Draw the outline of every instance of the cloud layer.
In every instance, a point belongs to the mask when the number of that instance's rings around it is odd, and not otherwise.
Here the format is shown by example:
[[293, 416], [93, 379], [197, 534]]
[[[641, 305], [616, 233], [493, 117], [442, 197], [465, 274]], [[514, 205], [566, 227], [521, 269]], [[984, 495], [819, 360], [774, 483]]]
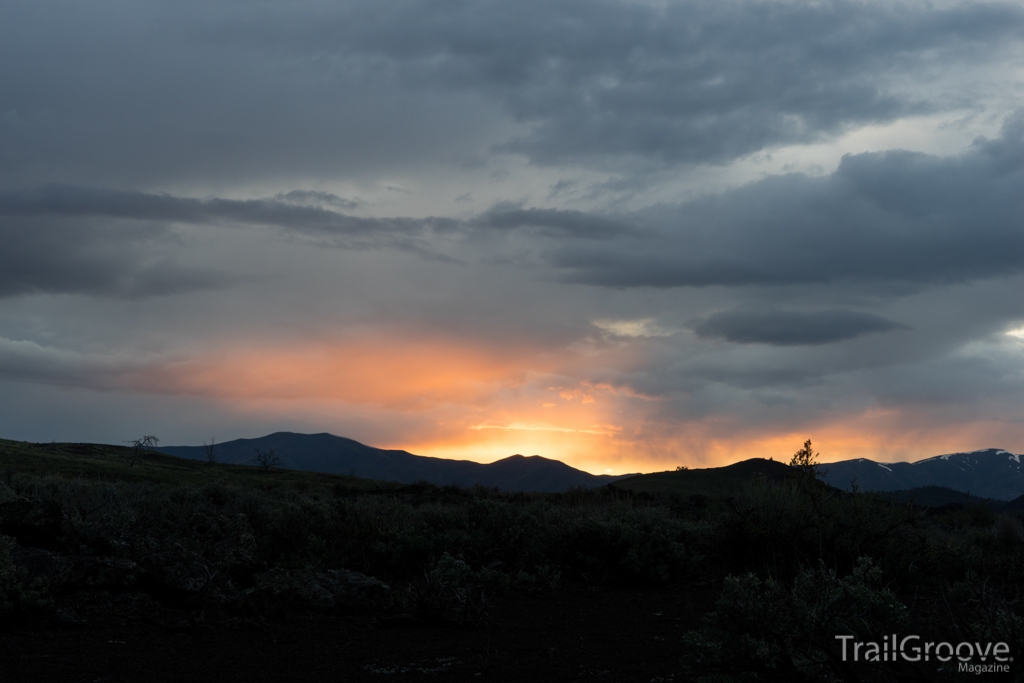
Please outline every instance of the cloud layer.
[[835, 172], [819, 177], [794, 174], [775, 176], [711, 197], [639, 213], [634, 220], [651, 228], [640, 238], [623, 237], [606, 244], [565, 245], [554, 253], [554, 262], [567, 270], [570, 281], [616, 287], [763, 286], [875, 282], [950, 283], [1017, 273], [1024, 265], [1024, 235], [1019, 228], [1024, 215], [1024, 119], [1017, 113], [1005, 125], [999, 139], [980, 139], [963, 155], [941, 157], [902, 150], [844, 156]]
[[924, 3], [692, 1], [665, 3], [623, 2], [617, 0], [508, 3], [413, 0], [386, 4], [362, 0], [340, 4], [301, 2], [282, 6], [219, 1], [201, 13], [147, 1], [126, 9], [115, 3], [95, 3], [87, 10], [65, 1], [5, 12], [0, 68], [6, 94], [0, 135], [6, 151], [0, 164], [9, 182], [19, 177], [68, 182], [91, 174], [105, 182], [131, 183], [130, 178], [179, 182], [200, 177], [222, 183], [231, 172], [257, 178], [359, 173], [485, 155], [494, 150], [522, 154], [539, 165], [595, 165], [620, 175], [631, 161], [654, 166], [724, 162], [779, 145], [816, 141], [864, 125], [897, 120], [908, 115], [978, 107], [986, 74], [1011, 60], [1024, 34], [1024, 10], [1015, 4], [967, 3], [938, 8]]

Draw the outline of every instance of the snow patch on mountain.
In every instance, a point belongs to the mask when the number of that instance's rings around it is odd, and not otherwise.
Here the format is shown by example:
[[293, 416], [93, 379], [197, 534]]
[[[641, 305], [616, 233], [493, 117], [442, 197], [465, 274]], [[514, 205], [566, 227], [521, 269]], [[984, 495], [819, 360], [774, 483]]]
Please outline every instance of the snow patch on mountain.
[[939, 486], [999, 500], [1010, 500], [1024, 494], [1024, 470], [1019, 456], [1003, 449], [987, 448], [967, 452], [951, 453], [931, 457], [914, 462], [878, 462], [863, 458], [829, 463], [823, 479], [834, 486], [847, 490], [855, 480], [860, 491], [886, 491], [908, 489], [926, 486]]

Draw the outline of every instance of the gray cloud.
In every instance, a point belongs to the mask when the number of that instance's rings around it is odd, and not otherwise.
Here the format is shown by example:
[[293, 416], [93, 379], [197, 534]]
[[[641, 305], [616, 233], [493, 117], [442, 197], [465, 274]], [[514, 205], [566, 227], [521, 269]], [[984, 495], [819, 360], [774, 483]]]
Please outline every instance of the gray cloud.
[[[1008, 119], [998, 139], [978, 139], [967, 152], [950, 158], [900, 151], [846, 155], [835, 172], [819, 178], [798, 174], [770, 177], [721, 194], [625, 214], [599, 213], [501, 203], [472, 218], [359, 217], [334, 209], [346, 203], [335, 195], [297, 190], [269, 199], [192, 198], [131, 191], [63, 186], [50, 186], [0, 194], [0, 229], [7, 235], [6, 268], [0, 279], [0, 292], [10, 295], [24, 291], [75, 291], [68, 278], [80, 280], [84, 290], [151, 294], [223, 284], [225, 277], [184, 270], [163, 258], [132, 253], [133, 244], [165, 238], [175, 224], [260, 226], [334, 247], [400, 249], [431, 258], [452, 259], [438, 247], [441, 241], [464, 241], [462, 258], [494, 257], [500, 248], [491, 238], [518, 231], [535, 238], [534, 250], [567, 281], [610, 287], [655, 287], [853, 285], [900, 283], [914, 287], [1010, 275], [1024, 270], [1024, 234], [1018, 229], [1024, 218], [1024, 113]], [[116, 235], [123, 247], [111, 246]]]
[[610, 0], [502, 3], [452, 3], [445, 0], [410, 0], [394, 3], [358, 0], [344, 3], [299, 2], [277, 7], [226, 1], [201, 13], [157, 3], [94, 3], [84, 15], [70, 2], [65, 13], [50, 6], [27, 6], [0, 25], [0, 150], [0, 179], [10, 183], [83, 182], [132, 187], [159, 187], [172, 182], [239, 184], [267, 179], [370, 177], [400, 169], [435, 168], [496, 149], [524, 154], [535, 163], [593, 165], [619, 173], [623, 157], [657, 165], [722, 162], [778, 145], [818, 140], [863, 124], [892, 121], [907, 114], [982, 107], [977, 95], [944, 68], [955, 63], [961, 70], [997, 63], [1022, 43], [1024, 12], [1015, 5], [970, 3], [944, 10], [921, 3], [690, 1], [661, 4]]
[[116, 387], [119, 379], [144, 365], [130, 358], [89, 354], [43, 346], [30, 341], [19, 341], [0, 337], [0, 379], [65, 386], [86, 386], [97, 389], [112, 389]]
[[905, 329], [905, 326], [874, 314], [840, 309], [820, 311], [752, 310], [735, 310], [716, 313], [693, 323], [691, 327], [699, 337], [718, 339], [745, 344], [756, 343], [781, 346], [823, 345], [855, 338], [865, 334]]
[[440, 217], [359, 217], [336, 210], [356, 208], [357, 203], [323, 192], [295, 190], [266, 199], [239, 200], [219, 198], [195, 198], [143, 192], [61, 185], [51, 185], [14, 192], [0, 192], [0, 217], [20, 221], [44, 218], [69, 221], [79, 219], [147, 222], [158, 232], [173, 224], [262, 226], [319, 239], [333, 246], [352, 248], [398, 248], [435, 255], [428, 241], [432, 236], [465, 235], [475, 231], [496, 232], [525, 231], [546, 237], [600, 239], [637, 233], [637, 229], [626, 220], [590, 214], [573, 210], [526, 208], [517, 203], [503, 202], [476, 216], [465, 220]]
[[289, 200], [271, 199], [237, 200], [217, 198], [202, 199], [141, 192], [66, 186], [47, 186], [21, 192], [0, 194], [0, 215], [19, 216], [53, 215], [58, 216], [94, 216], [192, 224], [229, 223], [269, 226], [313, 234], [342, 237], [363, 238], [390, 235], [409, 235], [430, 229], [440, 231], [451, 230], [459, 225], [457, 220], [443, 218], [414, 219], [410, 218], [361, 218], [316, 206], [303, 205], [293, 202], [295, 197], [315, 197], [324, 193], [294, 191], [284, 196]]
[[525, 230], [548, 237], [567, 238], [602, 239], [630, 234], [638, 234], [638, 229], [628, 220], [611, 216], [601, 216], [575, 210], [530, 208], [524, 208], [512, 203], [501, 203], [471, 220], [472, 225], [480, 227], [501, 230]]
[[[117, 223], [129, 221], [144, 222], [155, 227], [158, 232], [173, 224], [208, 225], [244, 225], [269, 227], [331, 245], [357, 249], [388, 247], [417, 252], [429, 257], [444, 258], [427, 241], [426, 236], [451, 232], [461, 225], [459, 221], [446, 218], [362, 218], [325, 208], [321, 204], [335, 205], [344, 204], [344, 200], [325, 193], [294, 191], [273, 199], [238, 200], [217, 198], [202, 199], [133, 191], [52, 185], [15, 192], [0, 193], [0, 216], [9, 219], [0, 229], [13, 235], [33, 232], [23, 222], [27, 220], [59, 223], [69, 226], [78, 219], [87, 219], [97, 224], [108, 218]], [[66, 233], [59, 250], [75, 249], [78, 241], [90, 239], [90, 235], [65, 226]], [[46, 250], [41, 246], [31, 248], [38, 258], [46, 257]]]
[[562, 244], [553, 252], [553, 262], [565, 270], [568, 281], [613, 287], [674, 287], [784, 285], [899, 282], [913, 284], [962, 282], [1016, 273], [1024, 269], [1024, 233], [1019, 229], [1024, 217], [1024, 115], [1018, 114], [1007, 122], [998, 140], [980, 139], [962, 156], [942, 157], [899, 151], [846, 155], [835, 172], [818, 178], [798, 174], [770, 177], [729, 192], [671, 207], [660, 207], [620, 218], [653, 231], [594, 244]]
[[1024, 37], [1024, 11], [1012, 5], [974, 4], [941, 10], [924, 4], [711, 2], [704, 0], [659, 4], [575, 0], [557, 3], [534, 0], [510, 9], [498, 4], [405, 2], [398, 20], [392, 8], [354, 5], [348, 27], [341, 16], [301, 35], [343, 57], [365, 52], [385, 61], [410, 85], [428, 83], [485, 93], [530, 129], [500, 147], [544, 164], [589, 163], [630, 155], [664, 163], [723, 162], [774, 145], [815, 140], [851, 127], [970, 103], [952, 91], [927, 93], [905, 87], [906, 76], [931, 70], [934, 64], [956, 60], [963, 64], [990, 59], [998, 45], [1014, 45]]
[[161, 246], [175, 240], [174, 225], [259, 227], [302, 238], [321, 245], [351, 249], [394, 249], [415, 253], [430, 259], [454, 260], [436, 248], [437, 238], [493, 235], [518, 231], [562, 238], [603, 238], [632, 231], [627, 224], [578, 212], [547, 209], [525, 209], [513, 204], [501, 204], [468, 221], [447, 218], [361, 217], [337, 211], [355, 204], [329, 193], [295, 190], [267, 199], [238, 200], [219, 198], [194, 198], [144, 192], [60, 185], [49, 186], [0, 193], [0, 237], [6, 245], [0, 257], [0, 297], [38, 292], [98, 294], [112, 296], [145, 297], [227, 286], [240, 280], [228, 264], [219, 272], [180, 265], [161, 253]]
[[70, 218], [62, 215], [41, 217], [28, 215], [23, 212], [7, 213], [0, 209], [0, 298], [33, 293], [54, 293], [87, 294], [131, 298], [169, 295], [229, 286], [241, 280], [237, 275], [178, 263], [168, 252], [176, 241], [175, 235], [164, 226], [145, 221], [103, 220], [92, 217]]
[[360, 202], [340, 197], [334, 194], [320, 191], [298, 190], [294, 190], [284, 193], [279, 193], [272, 198], [278, 201], [302, 205], [327, 206], [342, 210], [352, 210], [360, 207]]

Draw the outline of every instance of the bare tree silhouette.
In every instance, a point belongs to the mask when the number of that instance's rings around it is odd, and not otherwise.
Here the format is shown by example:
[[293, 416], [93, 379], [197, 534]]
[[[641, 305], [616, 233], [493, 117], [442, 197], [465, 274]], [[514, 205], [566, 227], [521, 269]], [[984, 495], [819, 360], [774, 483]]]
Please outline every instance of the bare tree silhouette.
[[212, 467], [216, 462], [215, 439], [211, 438], [209, 442], [204, 441], [203, 445], [207, 459], [207, 464]]
[[151, 450], [157, 446], [159, 440], [156, 436], [146, 435], [136, 439], [132, 440], [128, 442], [132, 450], [129, 457], [130, 466], [133, 467], [137, 464], [141, 463], [141, 459], [143, 451]]
[[273, 468], [277, 467], [280, 463], [280, 459], [276, 454], [275, 449], [271, 448], [266, 450], [256, 449], [256, 455], [253, 460], [262, 471], [266, 472]]

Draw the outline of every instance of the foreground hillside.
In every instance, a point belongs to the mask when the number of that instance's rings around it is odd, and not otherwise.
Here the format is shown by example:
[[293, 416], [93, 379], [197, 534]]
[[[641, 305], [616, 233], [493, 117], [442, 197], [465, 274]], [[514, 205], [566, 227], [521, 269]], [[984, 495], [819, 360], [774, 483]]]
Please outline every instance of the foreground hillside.
[[[535, 456], [516, 455], [488, 464], [415, 455], [402, 450], [388, 450], [371, 447], [353, 440], [329, 434], [300, 434], [288, 432], [279, 432], [261, 438], [232, 440], [215, 446], [215, 456], [219, 462], [235, 464], [252, 464], [257, 452], [272, 453], [279, 458], [281, 467], [294, 470], [351, 475], [371, 479], [403, 483], [427, 482], [439, 485], [486, 486], [508, 491], [558, 492], [577, 487], [595, 488], [616, 480], [621, 477], [605, 475], [594, 475], [571, 467], [559, 461]], [[198, 460], [207, 460], [207, 450], [203, 447], [174, 446], [159, 448], [162, 453]]]
[[[1005, 642], [1012, 653], [1024, 652], [1024, 621], [1017, 595], [1024, 565], [1024, 530], [1018, 517], [971, 504], [928, 510], [868, 494], [845, 494], [764, 460], [700, 475], [697, 471], [651, 477], [639, 493], [624, 485], [556, 494], [528, 494], [425, 484], [384, 486], [352, 478], [194, 462], [130, 449], [0, 442], [0, 670], [8, 680], [427, 681], [846, 681], [959, 680], [955, 670], [938, 662], [843, 662], [834, 635], [879, 641], [889, 633], [913, 633], [931, 641]], [[704, 495], [651, 491], [650, 486], [689, 476], [692, 483], [703, 478]], [[773, 480], [757, 468], [785, 474]]]
[[722, 467], [699, 469], [685, 469], [625, 477], [609, 486], [637, 493], [691, 496], [718, 497], [734, 495], [741, 484], [759, 478], [774, 482], [784, 481], [793, 474], [790, 467], [777, 461], [757, 458]]
[[[129, 446], [73, 443], [31, 443], [0, 439], [0, 470], [5, 473], [36, 477], [54, 476], [66, 479], [86, 477], [122, 482], [145, 482], [151, 484], [209, 484], [229, 482], [236, 485], [258, 485], [267, 481], [259, 470], [251, 465], [233, 465], [218, 463], [211, 468], [207, 463], [167, 455], [153, 449], [137, 450]], [[343, 475], [294, 471], [279, 469], [274, 472], [274, 480], [278, 485], [291, 484], [307, 487], [337, 487], [374, 490], [394, 488], [396, 484]]]

